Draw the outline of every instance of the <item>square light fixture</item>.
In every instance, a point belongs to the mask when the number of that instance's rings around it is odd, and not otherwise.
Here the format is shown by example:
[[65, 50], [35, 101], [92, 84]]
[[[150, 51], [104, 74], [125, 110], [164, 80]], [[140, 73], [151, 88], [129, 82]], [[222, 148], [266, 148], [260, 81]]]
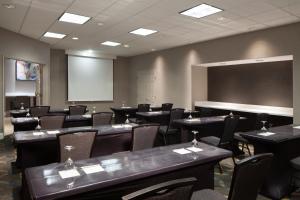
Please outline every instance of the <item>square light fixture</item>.
[[196, 6], [187, 10], [180, 12], [180, 14], [196, 18], [201, 18], [207, 16], [223, 11], [223, 10], [212, 6], [207, 4], [203, 4]]
[[147, 29], [141, 28], [138, 29], [134, 30], [129, 33], [134, 34], [144, 36], [150, 35], [159, 31]]
[[59, 21], [78, 24], [83, 24], [87, 22], [89, 19], [90, 21], [90, 17], [83, 16], [75, 14], [69, 13], [64, 13], [59, 19]]
[[49, 32], [47, 32], [42, 36], [52, 38], [62, 39], [67, 35], [63, 34], [50, 32]]
[[106, 41], [106, 42], [101, 43], [102, 45], [111, 46], [113, 47], [121, 45], [120, 43], [110, 41]]

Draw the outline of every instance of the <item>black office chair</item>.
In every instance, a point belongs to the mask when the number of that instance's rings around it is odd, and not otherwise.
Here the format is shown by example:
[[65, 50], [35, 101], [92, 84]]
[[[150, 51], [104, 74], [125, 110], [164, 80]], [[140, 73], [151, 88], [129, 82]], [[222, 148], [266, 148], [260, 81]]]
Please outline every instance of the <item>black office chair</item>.
[[295, 157], [297, 158], [292, 159], [290, 162], [291, 165], [293, 170], [292, 182], [292, 186], [296, 188], [300, 188], [300, 157]]
[[29, 112], [32, 117], [40, 117], [45, 116], [49, 114], [50, 106], [37, 106], [33, 107], [30, 107]]
[[[265, 125], [267, 129], [269, 126], [268, 120], [269, 116], [269, 115], [265, 113], [260, 113], [256, 115], [255, 123], [253, 129], [254, 130], [260, 130], [262, 127], [263, 126], [262, 121], [268, 122]], [[251, 156], [252, 155], [249, 147], [250, 142], [245, 138], [240, 135], [241, 133], [242, 132], [237, 132], [236, 134], [235, 132], [234, 138], [236, 141], [242, 145], [242, 150], [244, 153], [245, 146], [247, 150], [249, 155]]]
[[157, 135], [159, 127], [159, 125], [155, 125], [151, 124], [153, 125], [143, 125], [135, 127], [132, 128], [132, 151], [142, 150], [144, 149], [153, 148]]
[[92, 116], [92, 122], [93, 126], [95, 126], [106, 125], [111, 124], [113, 113], [111, 112], [100, 112], [96, 113], [93, 113]]
[[[201, 141], [210, 145], [216, 146], [222, 148], [227, 149], [232, 151], [233, 150], [233, 146], [234, 134], [238, 124], [239, 118], [239, 116], [238, 115], [234, 115], [232, 116], [227, 116], [224, 121], [224, 130], [220, 138], [213, 136], [204, 137], [200, 139]], [[235, 162], [234, 155], [231, 156], [235, 165]], [[222, 169], [220, 165], [219, 164], [220, 170], [221, 174], [222, 173]]]
[[[149, 112], [150, 110], [150, 104], [138, 104], [138, 108], [137, 112]], [[145, 123], [145, 121], [139, 118], [131, 118], [128, 120], [132, 123], [141, 124]]]
[[173, 106], [173, 104], [171, 103], [163, 103], [162, 105], [162, 109], [160, 110], [165, 111], [171, 111]]
[[[273, 154], [267, 153], [268, 154], [263, 154], [252, 156], [238, 162], [235, 166], [232, 178], [231, 185], [229, 193], [227, 200], [252, 200], [256, 200], [260, 189], [265, 180], [268, 175], [269, 170], [273, 159]], [[192, 200], [226, 200], [224, 196], [217, 192], [209, 189], [205, 189], [194, 193]]]
[[[61, 134], [56, 137], [58, 137], [59, 157], [60, 162], [64, 162], [70, 157], [71, 157], [73, 161], [87, 159], [91, 157], [92, 149], [94, 145], [95, 137], [97, 133], [96, 131], [79, 131], [75, 132], [70, 132]], [[65, 146], [72, 146], [74, 149], [72, 151], [68, 152], [65, 150]]]
[[83, 115], [85, 114], [87, 110], [87, 106], [83, 105], [77, 105], [73, 106], [69, 106], [69, 115]]
[[145, 188], [122, 197], [122, 200], [190, 200], [191, 198], [194, 186], [197, 180], [197, 179], [193, 177], [191, 178], [187, 178], [174, 180], [162, 183], [149, 187]]
[[173, 121], [178, 119], [182, 119], [184, 114], [184, 109], [178, 108], [174, 109], [172, 109], [170, 113], [170, 118], [168, 126], [160, 126], [159, 130], [159, 134], [163, 136], [163, 138], [165, 145], [171, 144], [175, 144], [180, 142], [180, 134], [179, 136], [180, 130], [178, 129], [179, 128], [174, 126]]

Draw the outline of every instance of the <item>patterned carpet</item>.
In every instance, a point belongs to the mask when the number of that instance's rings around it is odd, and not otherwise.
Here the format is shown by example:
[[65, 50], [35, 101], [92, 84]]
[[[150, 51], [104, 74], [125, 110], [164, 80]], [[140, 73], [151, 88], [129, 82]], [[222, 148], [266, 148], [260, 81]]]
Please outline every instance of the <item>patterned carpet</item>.
[[[12, 140], [11, 136], [5, 136], [4, 140], [0, 140], [0, 200], [18, 200], [20, 199], [19, 195], [21, 180], [20, 174], [16, 174], [12, 172], [11, 166], [11, 162], [15, 161], [16, 156], [15, 154], [15, 150], [12, 145]], [[230, 187], [231, 177], [233, 169], [232, 159], [227, 159], [221, 162], [224, 171], [221, 175], [218, 168], [215, 169], [215, 189], [226, 196], [227, 196]], [[262, 197], [258, 197], [258, 200], [267, 200], [267, 198]]]

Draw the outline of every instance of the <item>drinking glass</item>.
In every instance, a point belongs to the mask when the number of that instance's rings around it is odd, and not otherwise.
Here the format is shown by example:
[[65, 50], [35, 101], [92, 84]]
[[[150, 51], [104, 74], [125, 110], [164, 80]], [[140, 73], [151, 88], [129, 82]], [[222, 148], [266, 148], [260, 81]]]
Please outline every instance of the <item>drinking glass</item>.
[[126, 114], [126, 119], [125, 124], [129, 124], [130, 123], [129, 118], [129, 114]]
[[40, 120], [39, 118], [37, 119], [38, 125], [36, 126], [36, 130], [40, 130], [41, 129]]
[[263, 131], [267, 131], [266, 125], [265, 127], [267, 121], [261, 121], [263, 125], [261, 129]]
[[27, 111], [26, 117], [30, 117], [30, 113], [28, 109], [28, 113]]
[[189, 114], [188, 119], [192, 119], [193, 118], [192, 115], [192, 110], [189, 110]]
[[24, 103], [22, 102], [19, 104], [21, 105], [20, 110], [24, 110]]
[[94, 105], [93, 108], [92, 113], [96, 113], [96, 107]]
[[230, 116], [232, 117], [234, 115], [232, 111], [231, 111], [229, 115]]
[[125, 106], [125, 101], [122, 101], [122, 108], [126, 107]]
[[74, 166], [75, 168], [74, 163], [71, 157], [71, 152], [74, 148], [75, 147], [71, 145], [67, 145], [63, 148], [67, 151], [67, 156], [68, 156], [67, 160], [65, 162], [65, 168], [70, 169], [74, 168]]
[[196, 146], [198, 145], [197, 136], [197, 134], [200, 132], [193, 130], [192, 133], [194, 134], [194, 138], [192, 142], [193, 145]]

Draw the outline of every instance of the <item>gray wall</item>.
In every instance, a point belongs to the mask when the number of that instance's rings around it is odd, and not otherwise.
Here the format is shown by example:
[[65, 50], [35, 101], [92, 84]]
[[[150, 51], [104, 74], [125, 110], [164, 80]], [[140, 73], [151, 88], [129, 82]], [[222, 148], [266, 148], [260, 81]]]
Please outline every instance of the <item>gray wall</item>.
[[[1, 74], [3, 73], [3, 62], [2, 60], [3, 56], [9, 58], [13, 58], [30, 61], [38, 63], [45, 64], [43, 71], [43, 94], [44, 94], [43, 98], [44, 104], [49, 104], [50, 88], [50, 58], [50, 48], [48, 44], [32, 39], [10, 31], [0, 28], [0, 53], [1, 61], [0, 65], [1, 69]], [[3, 112], [0, 112], [0, 133], [3, 128]], [[3, 87], [0, 87], [0, 96], [1, 102], [3, 101], [4, 89]], [[2, 74], [1, 76], [0, 85], [3, 85], [4, 79]], [[3, 106], [0, 107], [3, 109]]]
[[293, 61], [280, 61], [282, 62], [258, 63], [228, 66], [208, 67], [208, 101], [227, 102], [260, 105], [288, 107], [293, 107]]
[[[294, 119], [295, 123], [300, 123], [300, 42], [299, 38], [300, 32], [300, 23], [296, 23], [280, 27], [232, 36], [171, 49], [146, 54], [133, 57], [130, 61], [130, 89], [130, 100], [132, 104], [137, 103], [138, 99], [144, 99], [138, 95], [148, 96], [140, 91], [138, 80], [146, 80], [149, 88], [155, 88], [157, 96], [157, 102], [168, 101], [175, 102], [176, 106], [191, 107], [194, 95], [204, 98], [207, 91], [207, 85], [203, 84], [197, 86], [197, 90], [192, 84], [192, 78], [198, 78], [191, 75], [191, 71], [192, 65], [198, 65], [202, 63], [219, 62], [223, 61], [260, 58], [287, 55], [294, 55], [293, 78], [293, 93]], [[150, 81], [145, 72], [148, 72], [150, 75], [157, 74], [159, 81]], [[204, 99], [196, 99], [199, 100], [206, 100]], [[191, 94], [192, 92], [197, 94]]]
[[[72, 103], [67, 101], [67, 57], [64, 50], [51, 50], [51, 99], [50, 97], [51, 106], [55, 108], [63, 108], [68, 107]], [[83, 104], [87, 105], [89, 110], [92, 110], [92, 107], [95, 106], [97, 111], [110, 111], [110, 107], [115, 106], [120, 106], [122, 103], [122, 101], [128, 102], [129, 85], [128, 80], [128, 59], [119, 57], [114, 61], [114, 102], [77, 102], [77, 104]]]
[[16, 65], [16, 60], [14, 59], [5, 59], [4, 62], [4, 69], [5, 89], [5, 93], [7, 96], [7, 93], [21, 93], [25, 95], [26, 94], [30, 95], [35, 94], [35, 85], [36, 81], [17, 81], [16, 78], [16, 68], [15, 63]]

